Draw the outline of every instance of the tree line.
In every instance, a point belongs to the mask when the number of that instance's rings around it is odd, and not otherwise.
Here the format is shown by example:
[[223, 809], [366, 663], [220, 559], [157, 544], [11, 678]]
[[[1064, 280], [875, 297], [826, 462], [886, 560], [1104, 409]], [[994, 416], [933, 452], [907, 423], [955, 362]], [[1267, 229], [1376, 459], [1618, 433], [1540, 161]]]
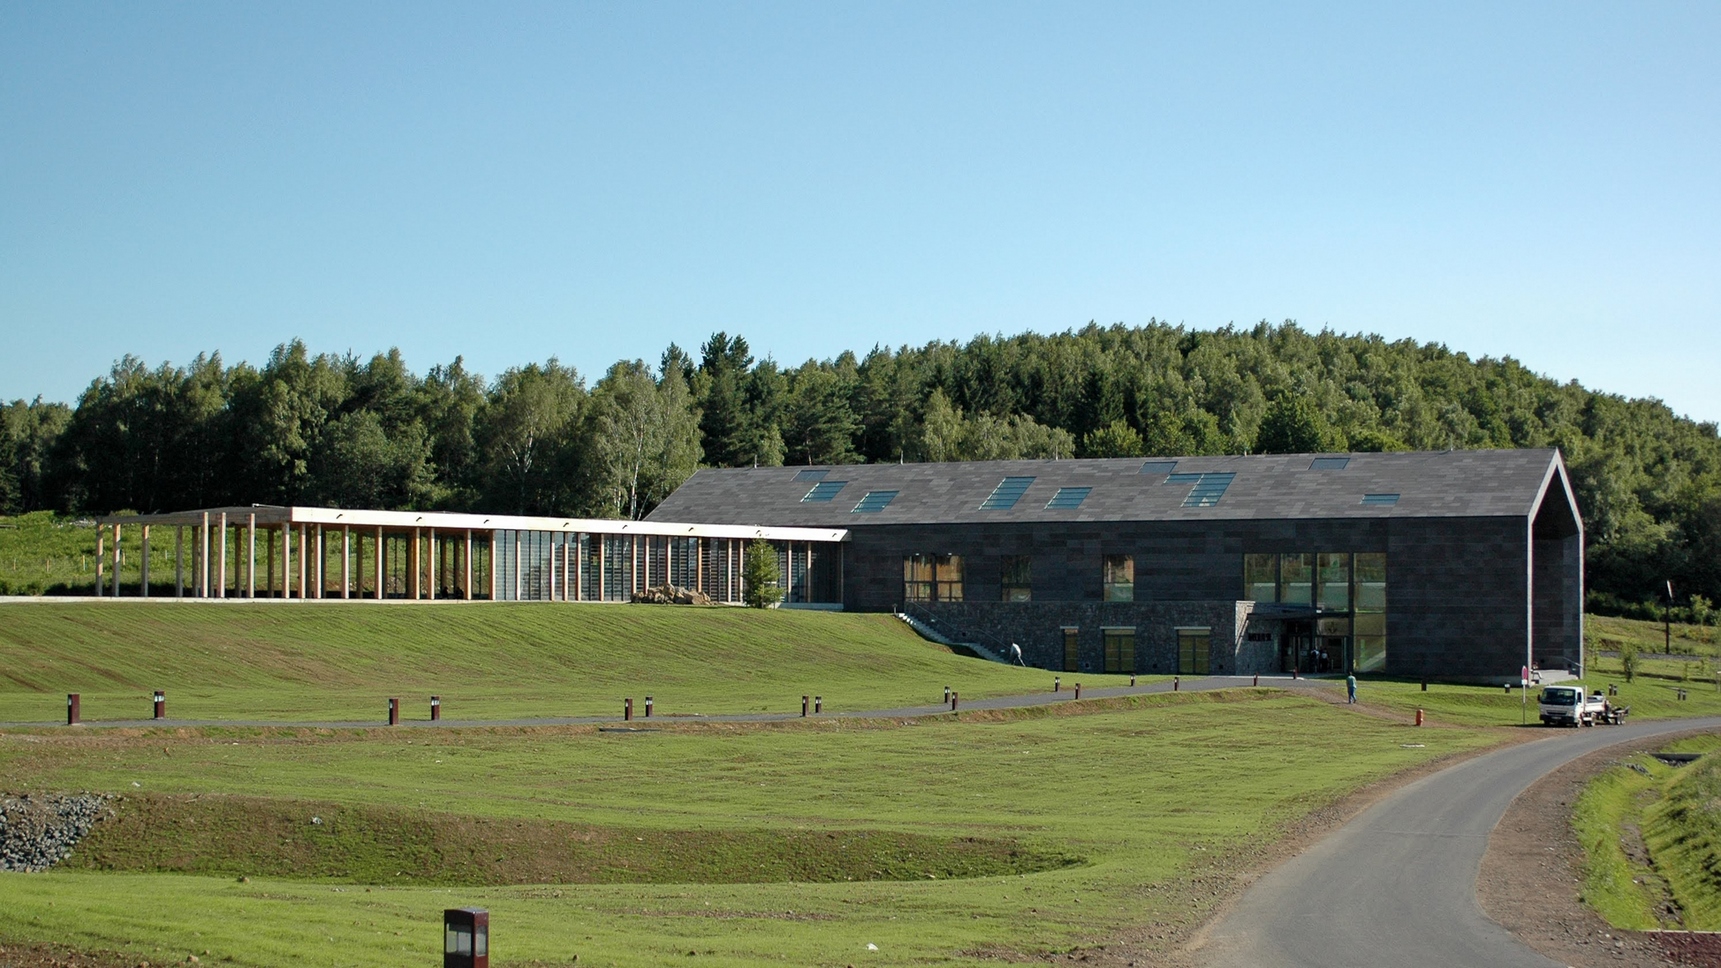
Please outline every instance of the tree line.
[[279, 346], [262, 366], [225, 364], [218, 353], [153, 367], [129, 355], [92, 383], [74, 404], [17, 400], [0, 408], [0, 512], [48, 509], [75, 514], [263, 503], [638, 518], [701, 466], [1556, 446], [1564, 450], [1586, 523], [1592, 607], [1639, 611], [1672, 579], [1677, 595], [1721, 600], [1721, 446], [1715, 425], [1681, 418], [1654, 399], [1628, 399], [1537, 376], [1512, 359], [1473, 358], [1437, 344], [1303, 330], [1293, 323], [1201, 331], [1155, 322], [1140, 327], [1115, 326], [870, 350], [788, 367], [753, 355], [744, 337], [715, 333], [694, 356], [672, 343], [655, 363], [618, 361], [593, 383], [554, 358], [483, 378], [456, 360], [416, 375], [395, 350], [369, 357], [310, 353], [299, 340]]

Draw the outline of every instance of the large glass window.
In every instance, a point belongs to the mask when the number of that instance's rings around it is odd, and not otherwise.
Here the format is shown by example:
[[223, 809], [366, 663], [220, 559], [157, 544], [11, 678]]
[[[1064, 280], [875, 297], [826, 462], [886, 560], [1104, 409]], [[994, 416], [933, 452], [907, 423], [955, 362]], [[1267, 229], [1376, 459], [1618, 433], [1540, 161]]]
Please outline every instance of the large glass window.
[[1318, 605], [1325, 611], [1345, 611], [1351, 607], [1351, 555], [1344, 553], [1323, 553], [1318, 556]]
[[1353, 619], [1353, 662], [1355, 670], [1361, 672], [1383, 671], [1386, 667], [1386, 604], [1387, 598], [1386, 577], [1386, 555], [1382, 553], [1360, 553], [1355, 556], [1355, 609]]
[[1002, 600], [1006, 602], [1031, 602], [1031, 557], [1026, 555], [1015, 555], [1002, 557]]
[[1079, 630], [1075, 628], [1063, 628], [1063, 671], [1070, 672], [1079, 672]]
[[1104, 671], [1110, 673], [1136, 673], [1135, 644], [1135, 631], [1132, 627], [1125, 629], [1103, 629]]
[[1277, 582], [1278, 554], [1245, 554], [1244, 559], [1244, 599], [1261, 603], [1273, 603], [1277, 601]]
[[938, 601], [949, 602], [958, 602], [963, 600], [963, 561], [960, 555], [938, 555], [935, 559], [934, 581], [936, 586], [935, 593]]
[[1134, 602], [1134, 572], [1132, 555], [1105, 555], [1103, 561], [1103, 600], [1109, 602]]
[[1285, 554], [1280, 556], [1279, 602], [1289, 604], [1313, 605], [1314, 554]]
[[1210, 670], [1211, 648], [1211, 630], [1207, 628], [1186, 628], [1177, 630], [1178, 638], [1179, 673], [1183, 675], [1207, 675]]
[[933, 563], [931, 555], [910, 555], [903, 558], [904, 600], [911, 602], [926, 602], [932, 600], [933, 590]]

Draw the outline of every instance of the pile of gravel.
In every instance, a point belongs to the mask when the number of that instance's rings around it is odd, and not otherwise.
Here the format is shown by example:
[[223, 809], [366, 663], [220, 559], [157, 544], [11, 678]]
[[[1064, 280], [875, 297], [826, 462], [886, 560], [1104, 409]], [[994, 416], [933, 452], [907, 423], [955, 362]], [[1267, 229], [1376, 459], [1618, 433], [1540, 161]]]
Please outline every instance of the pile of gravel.
[[112, 813], [108, 803], [113, 797], [94, 794], [49, 794], [36, 796], [0, 797], [0, 870], [36, 872], [45, 870], [67, 857], [98, 820]]

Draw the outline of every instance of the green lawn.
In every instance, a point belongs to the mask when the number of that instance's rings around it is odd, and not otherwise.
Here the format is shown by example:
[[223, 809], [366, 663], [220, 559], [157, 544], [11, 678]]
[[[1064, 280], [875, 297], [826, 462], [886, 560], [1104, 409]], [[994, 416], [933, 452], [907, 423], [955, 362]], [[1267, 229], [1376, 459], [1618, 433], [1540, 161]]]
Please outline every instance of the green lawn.
[[298, 801], [424, 809], [470, 816], [630, 827], [662, 839], [711, 830], [873, 830], [1010, 839], [1083, 859], [1079, 866], [1022, 876], [839, 883], [560, 885], [461, 888], [333, 883], [324, 881], [76, 871], [0, 876], [0, 934], [10, 940], [55, 939], [90, 948], [119, 948], [156, 962], [201, 952], [247, 964], [418, 964], [433, 957], [439, 909], [472, 903], [491, 909], [499, 964], [660, 965], [698, 951], [699, 962], [725, 965], [982, 964], [989, 952], [1043, 955], [1135, 925], [1186, 926], [1229, 892], [1229, 871], [1306, 814], [1361, 784], [1439, 756], [1499, 741], [1499, 732], [1456, 729], [1416, 730], [1308, 698], [1241, 689], [1232, 693], [1162, 695], [1029, 711], [935, 720], [795, 723], [769, 727], [687, 724], [647, 734], [602, 733], [590, 727], [420, 732], [280, 730], [46, 732], [0, 734], [0, 789], [242, 794]]
[[[400, 696], [406, 718], [428, 718], [428, 696], [440, 695], [446, 719], [491, 719], [620, 715], [624, 696], [634, 698], [638, 716], [650, 694], [658, 716], [798, 711], [801, 695], [822, 695], [827, 711], [878, 709], [939, 703], [946, 685], [971, 698], [1049, 690], [1053, 673], [970, 659], [923, 640], [890, 615], [606, 604], [512, 603], [298, 603], [234, 604], [130, 601], [103, 603], [0, 603], [0, 722], [63, 722], [66, 693], [78, 692], [85, 720], [148, 718], [152, 689], [165, 689], [172, 718], [280, 721], [376, 721], [386, 718], [386, 699]], [[1081, 681], [1096, 686], [1124, 684], [1128, 677], [1083, 674]]]

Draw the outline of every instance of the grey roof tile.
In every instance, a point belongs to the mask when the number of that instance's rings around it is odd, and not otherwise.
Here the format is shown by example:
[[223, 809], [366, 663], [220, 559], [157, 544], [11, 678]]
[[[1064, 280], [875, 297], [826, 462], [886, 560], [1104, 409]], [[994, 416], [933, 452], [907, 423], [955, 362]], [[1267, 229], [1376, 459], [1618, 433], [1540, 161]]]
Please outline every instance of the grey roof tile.
[[[1142, 458], [1044, 461], [1039, 460], [830, 466], [827, 479], [848, 481], [833, 503], [801, 503], [809, 485], [794, 478], [804, 467], [701, 469], [650, 514], [647, 520], [778, 526], [851, 527], [897, 524], [1316, 518], [1467, 517], [1527, 516], [1558, 453], [1551, 449], [1352, 454], [1344, 470], [1310, 470], [1311, 454], [1178, 458], [1176, 473], [1233, 472], [1236, 476], [1216, 506], [1182, 507], [1192, 484], [1166, 484], [1166, 474], [1141, 474]], [[1031, 476], [1036, 479], [1013, 509], [981, 510], [981, 504], [1005, 476]], [[1045, 503], [1063, 486], [1090, 486], [1093, 490], [1078, 510], [1046, 510]], [[879, 514], [850, 513], [863, 494], [875, 490], [899, 490], [897, 498]], [[1395, 505], [1363, 505], [1364, 493], [1399, 493]]]

